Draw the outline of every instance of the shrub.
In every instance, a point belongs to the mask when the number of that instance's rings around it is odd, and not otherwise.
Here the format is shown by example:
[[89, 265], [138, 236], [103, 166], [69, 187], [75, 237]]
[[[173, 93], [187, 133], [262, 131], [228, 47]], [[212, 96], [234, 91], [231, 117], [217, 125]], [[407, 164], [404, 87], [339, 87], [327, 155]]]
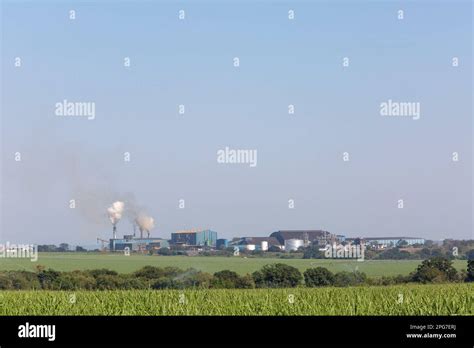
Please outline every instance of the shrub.
[[164, 277], [173, 277], [178, 276], [178, 275], [183, 273], [184, 272], [180, 269], [173, 267], [168, 267], [162, 268], [151, 266], [146, 266], [133, 273], [134, 276], [143, 278], [151, 280], [158, 279]]
[[60, 275], [60, 273], [51, 269], [47, 269], [49, 270], [43, 270], [39, 272], [37, 276], [41, 286], [41, 288], [46, 289], [50, 289], [54, 288], [53, 284]]
[[120, 289], [123, 283], [123, 281], [118, 276], [114, 275], [105, 274], [101, 274], [96, 277], [96, 289], [99, 290], [109, 290]]
[[149, 282], [143, 279], [138, 278], [131, 276], [124, 276], [122, 279], [121, 285], [121, 289], [146, 289], [150, 288], [150, 286]]
[[343, 271], [335, 274], [334, 279], [334, 285], [337, 286], [342, 287], [359, 285], [364, 283], [367, 282], [367, 278], [365, 273], [364, 273], [357, 271], [351, 272]]
[[134, 276], [143, 278], [148, 279], [157, 279], [163, 277], [164, 275], [163, 269], [161, 268], [156, 267], [152, 266], [146, 266], [133, 273], [135, 274], [134, 275]]
[[72, 290], [81, 289], [90, 290], [95, 288], [96, 282], [95, 278], [88, 273], [79, 271], [72, 272], [64, 272], [59, 275], [52, 284], [52, 289], [63, 290]]
[[412, 279], [417, 282], [425, 283], [432, 282], [437, 282], [452, 281], [456, 280], [457, 274], [456, 269], [452, 265], [452, 261], [442, 257], [435, 257], [424, 261], [419, 265], [416, 271], [412, 275]]
[[223, 270], [215, 273], [214, 274], [211, 284], [212, 287], [217, 288], [226, 288], [230, 289], [235, 288], [245, 289], [250, 288], [254, 288], [255, 284], [254, 280], [252, 276], [247, 274], [243, 276], [240, 276], [235, 272], [227, 270]]
[[239, 278], [236, 283], [236, 288], [243, 289], [250, 289], [255, 288], [255, 284], [254, 280], [252, 276], [248, 274], [245, 275], [240, 277]]
[[13, 283], [7, 274], [0, 274], [0, 290], [9, 290], [13, 289]]
[[210, 274], [196, 270], [191, 268], [187, 270], [183, 273], [172, 279], [174, 287], [183, 288], [196, 288], [194, 287], [203, 288], [209, 288], [214, 277]]
[[313, 268], [307, 269], [304, 273], [304, 278], [306, 286], [311, 287], [328, 286], [334, 284], [334, 274], [327, 269], [323, 267]]
[[474, 259], [469, 259], [467, 263], [468, 264], [467, 271], [467, 276], [466, 281], [470, 282], [474, 282]]
[[152, 289], [168, 289], [179, 288], [179, 284], [176, 284], [172, 279], [164, 277], [162, 277], [153, 282], [152, 286]]
[[260, 270], [253, 273], [254, 280], [257, 287], [295, 287], [301, 282], [302, 276], [300, 272], [297, 268], [285, 264], [278, 263], [274, 264], [266, 265]]
[[116, 271], [110, 270], [103, 268], [105, 269], [97, 269], [85, 271], [94, 277], [95, 278], [96, 278], [101, 275], [106, 275], [117, 276], [118, 274]]
[[236, 285], [239, 280], [239, 275], [235, 272], [228, 270], [225, 270], [214, 273], [214, 278], [212, 284], [213, 287], [218, 288], [236, 288]]

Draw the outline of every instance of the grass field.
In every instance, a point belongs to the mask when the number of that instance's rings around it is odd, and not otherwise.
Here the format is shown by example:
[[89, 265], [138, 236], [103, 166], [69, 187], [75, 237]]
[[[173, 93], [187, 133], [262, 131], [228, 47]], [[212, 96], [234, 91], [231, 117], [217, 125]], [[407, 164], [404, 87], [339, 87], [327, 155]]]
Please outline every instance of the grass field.
[[47, 291], [0, 291], [0, 315], [470, 315], [474, 314], [473, 307], [473, 285], [463, 284], [442, 284], [440, 285], [409, 285], [381, 287], [326, 288], [312, 289], [305, 288], [289, 289], [213, 290], [173, 290], [91, 291], [61, 292]]
[[[172, 266], [184, 269], [192, 268], [211, 273], [226, 269], [234, 271], [240, 274], [250, 273], [270, 263], [285, 263], [295, 267], [302, 271], [308, 268], [320, 266], [325, 267], [334, 272], [341, 271], [351, 271], [358, 270], [365, 273], [370, 277], [390, 276], [399, 274], [406, 275], [415, 270], [421, 260], [383, 260], [376, 261], [366, 260], [362, 262], [345, 260], [297, 259], [222, 257], [155, 256], [143, 255], [135, 255], [125, 256], [121, 254], [81, 253], [39, 253], [38, 262], [32, 262], [27, 259], [18, 259], [6, 258], [0, 260], [0, 270], [35, 270], [36, 265], [42, 265], [60, 271], [64, 271], [105, 268], [117, 271], [121, 273], [130, 273], [146, 265], [151, 265], [161, 267]], [[466, 261], [456, 260], [453, 265], [459, 270], [466, 269]]]

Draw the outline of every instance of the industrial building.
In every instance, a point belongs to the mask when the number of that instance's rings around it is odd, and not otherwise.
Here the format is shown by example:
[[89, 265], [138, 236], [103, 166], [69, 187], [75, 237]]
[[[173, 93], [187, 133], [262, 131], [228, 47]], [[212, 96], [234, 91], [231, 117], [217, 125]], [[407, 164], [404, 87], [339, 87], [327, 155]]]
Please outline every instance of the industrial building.
[[365, 238], [360, 238], [361, 241], [367, 245], [376, 247], [381, 249], [385, 248], [394, 247], [403, 241], [407, 241], [407, 245], [425, 245], [425, 239], [417, 237], [367, 237]]
[[[286, 240], [298, 240], [304, 242], [300, 245], [306, 245], [313, 244], [324, 245], [340, 241], [346, 237], [339, 235], [337, 236], [329, 232], [320, 230], [280, 230], [272, 233], [270, 236], [276, 238], [280, 245], [284, 246], [287, 244]], [[293, 241], [289, 244], [296, 245], [299, 243]]]
[[203, 246], [212, 247], [216, 248], [217, 236], [217, 232], [208, 229], [206, 230], [185, 230], [172, 233], [171, 238], [171, 243], [172, 245], [188, 247], [205, 247]]
[[131, 251], [140, 251], [157, 250], [164, 247], [169, 248], [169, 244], [168, 241], [160, 238], [155, 238], [151, 237], [145, 238], [136, 238], [132, 235], [126, 235], [121, 239], [114, 238], [110, 239], [109, 249], [112, 251], [122, 251], [127, 249]]
[[241, 238], [235, 238], [229, 245], [238, 247], [240, 251], [241, 250], [250, 250], [248, 251], [259, 250], [266, 251], [273, 246], [277, 247], [281, 249], [281, 245], [277, 239], [273, 237], [245, 237]]
[[229, 241], [226, 239], [217, 239], [216, 244], [216, 249], [223, 250], [221, 249], [226, 249], [229, 245]]

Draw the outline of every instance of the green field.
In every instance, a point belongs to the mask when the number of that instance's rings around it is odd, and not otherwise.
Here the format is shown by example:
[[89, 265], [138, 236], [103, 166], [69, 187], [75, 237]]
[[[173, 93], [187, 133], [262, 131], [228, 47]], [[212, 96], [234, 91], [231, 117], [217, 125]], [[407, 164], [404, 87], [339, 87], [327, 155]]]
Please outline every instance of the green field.
[[384, 287], [322, 288], [314, 289], [303, 288], [289, 289], [211, 290], [181, 290], [84, 291], [67, 292], [57, 291], [0, 291], [0, 315], [473, 315], [473, 285], [463, 284], [443, 284], [441, 285], [407, 285]]
[[[149, 265], [160, 267], [173, 266], [183, 269], [192, 268], [211, 273], [226, 269], [234, 271], [240, 274], [251, 273], [270, 263], [285, 263], [295, 267], [302, 271], [308, 268], [322, 266], [334, 272], [358, 270], [365, 273], [370, 277], [391, 276], [400, 274], [407, 275], [414, 270], [422, 262], [418, 260], [379, 260], [375, 261], [367, 260], [361, 262], [344, 260], [304, 259], [252, 258], [235, 257], [175, 256], [160, 256], [138, 255], [134, 254], [127, 256], [120, 254], [82, 253], [39, 253], [38, 262], [32, 262], [27, 259], [16, 259], [10, 258], [0, 259], [0, 270], [27, 270], [34, 271], [37, 265], [42, 265], [60, 271], [66, 271], [105, 268], [117, 271], [121, 273], [130, 273], [144, 266]], [[456, 260], [453, 265], [459, 270], [466, 269], [466, 261]]]

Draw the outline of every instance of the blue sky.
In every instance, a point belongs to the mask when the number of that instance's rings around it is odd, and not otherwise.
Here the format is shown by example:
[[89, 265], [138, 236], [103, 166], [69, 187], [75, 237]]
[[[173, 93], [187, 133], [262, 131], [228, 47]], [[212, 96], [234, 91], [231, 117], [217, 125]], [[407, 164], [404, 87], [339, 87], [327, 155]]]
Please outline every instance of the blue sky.
[[[468, 1], [407, 2], [343, 1], [227, 1], [128, 1], [118, 2], [2, 1], [2, 187], [0, 239], [14, 242], [93, 243], [96, 236], [111, 237], [111, 228], [104, 211], [116, 199], [132, 199], [157, 220], [153, 235], [169, 238], [172, 231], [184, 228], [212, 228], [222, 237], [263, 236], [279, 229], [321, 229], [350, 236], [418, 236], [433, 239], [472, 238], [472, 3]], [[421, 103], [421, 120], [381, 117], [378, 106], [387, 99]], [[96, 106], [96, 119], [60, 118], [54, 114], [54, 104], [63, 100], [94, 102]], [[217, 164], [215, 152], [227, 147], [258, 150], [258, 166]], [[119, 234], [131, 232], [131, 224], [125, 219], [118, 224]], [[124, 56], [131, 58], [131, 68], [122, 67]], [[14, 57], [22, 57], [22, 68], [14, 67]], [[131, 162], [123, 163], [123, 152], [131, 152]], [[288, 115], [288, 104], [295, 104], [296, 115]], [[186, 20], [178, 20], [178, 10], [186, 10]], [[350, 162], [342, 162], [342, 152], [350, 152]], [[69, 209], [69, 199], [77, 199], [77, 209]], [[186, 114], [178, 115], [178, 104], [185, 104]], [[22, 162], [13, 161], [16, 151], [22, 152]], [[350, 67], [342, 67], [343, 56], [350, 58]], [[452, 162], [452, 152], [459, 152], [460, 162]], [[288, 20], [288, 9], [295, 10], [295, 20]], [[404, 20], [397, 20], [397, 10], [404, 9]], [[240, 68], [233, 67], [233, 57], [240, 57]], [[460, 65], [453, 69], [451, 59], [458, 56]], [[67, 15], [70, 9], [77, 11], [74, 22]], [[185, 209], [178, 209], [178, 199], [185, 199]], [[295, 209], [288, 209], [288, 199], [295, 199]], [[397, 200], [404, 199], [404, 209], [397, 209]]]

